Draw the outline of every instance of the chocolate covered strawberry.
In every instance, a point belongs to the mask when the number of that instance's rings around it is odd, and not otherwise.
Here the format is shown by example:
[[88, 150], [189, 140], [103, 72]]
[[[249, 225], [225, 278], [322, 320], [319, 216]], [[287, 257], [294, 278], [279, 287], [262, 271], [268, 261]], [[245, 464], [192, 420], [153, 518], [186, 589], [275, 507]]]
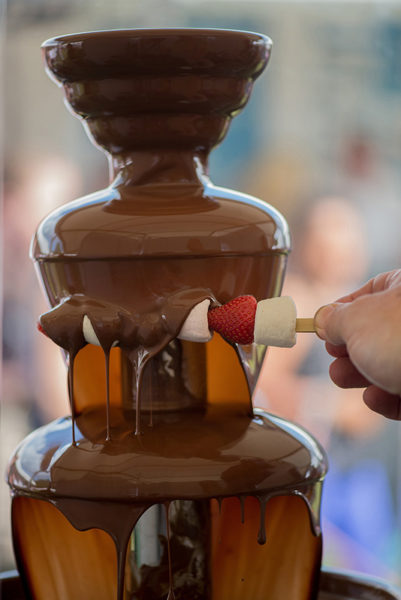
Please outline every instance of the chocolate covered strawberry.
[[47, 337], [48, 337], [42, 326], [40, 322], [38, 320], [37, 325], [37, 330], [43, 334]]
[[254, 332], [255, 316], [257, 305], [256, 299], [250, 295], [246, 295], [235, 298], [222, 306], [211, 309], [208, 313], [208, 320], [209, 328], [219, 333], [228, 341], [232, 343], [247, 344], [251, 344], [254, 340]]

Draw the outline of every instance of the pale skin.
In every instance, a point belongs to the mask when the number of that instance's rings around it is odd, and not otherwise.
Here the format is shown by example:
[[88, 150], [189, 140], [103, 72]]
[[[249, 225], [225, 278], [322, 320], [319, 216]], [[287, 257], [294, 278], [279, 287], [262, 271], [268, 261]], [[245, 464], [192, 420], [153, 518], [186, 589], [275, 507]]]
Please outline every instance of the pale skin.
[[370, 409], [390, 419], [401, 420], [401, 269], [381, 274], [370, 280], [362, 287], [350, 294], [341, 298], [334, 303], [321, 308], [315, 316], [315, 324], [318, 335], [325, 341], [328, 353], [335, 358], [330, 367], [330, 378], [341, 388], [366, 388], [363, 393], [363, 400]]
[[[343, 390], [331, 384], [326, 375], [327, 361], [315, 336], [308, 334], [298, 334], [296, 344], [290, 351], [279, 348], [270, 348], [259, 378], [254, 397], [254, 403], [272, 412], [300, 424], [313, 433], [323, 445], [329, 445], [331, 433], [335, 429], [351, 437], [371, 436], [384, 425], [381, 418], [370, 410], [360, 410], [360, 391], [356, 389]], [[342, 294], [344, 290], [354, 288], [354, 281], [360, 281], [364, 274], [366, 266], [365, 245], [360, 216], [347, 200], [335, 197], [319, 198], [308, 215], [306, 223], [302, 225], [298, 241], [294, 240], [294, 269], [287, 274], [282, 293], [295, 299], [299, 317], [313, 315], [317, 307]]]

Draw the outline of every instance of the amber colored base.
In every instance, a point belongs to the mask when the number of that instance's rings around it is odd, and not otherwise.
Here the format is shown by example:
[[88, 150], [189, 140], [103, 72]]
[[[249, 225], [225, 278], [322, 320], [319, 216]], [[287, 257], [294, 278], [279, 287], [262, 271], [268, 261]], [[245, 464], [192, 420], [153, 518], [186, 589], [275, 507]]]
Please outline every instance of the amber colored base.
[[280, 496], [270, 500], [266, 507], [266, 532], [267, 540], [264, 545], [258, 545], [257, 539], [260, 522], [260, 507], [256, 498], [248, 497], [245, 502], [244, 523], [241, 525], [240, 502], [234, 498], [223, 501], [221, 515], [215, 512], [213, 516], [213, 544], [212, 553], [213, 579], [212, 583], [213, 599], [224, 600], [242, 600], [246, 598], [254, 600], [262, 600], [267, 597], [272, 600], [308, 600], [316, 596], [316, 584], [321, 557], [321, 538], [312, 535], [308, 512], [305, 503], [300, 498], [292, 496]]
[[[260, 522], [260, 508], [257, 499], [249, 497], [245, 503], [245, 522], [241, 523], [240, 502], [235, 498], [223, 500], [221, 514], [217, 502], [212, 500], [210, 508], [212, 525], [211, 574], [212, 600], [242, 600], [245, 596], [254, 600], [265, 600], [267, 593], [270, 600], [309, 600], [316, 597], [315, 588], [320, 566], [321, 538], [312, 535], [306, 503], [300, 498], [291, 496], [274, 497], [267, 505], [266, 512], [267, 543], [263, 545], [256, 543]], [[77, 531], [53, 505], [45, 501], [21, 497], [13, 501], [13, 520], [14, 540], [20, 568], [24, 572], [33, 600], [58, 600], [62, 599], [87, 600], [110, 600], [116, 597], [117, 565], [115, 548], [112, 539], [102, 531], [94, 529], [84, 532]]]
[[[217, 334], [214, 334], [212, 340], [205, 345], [206, 353], [206, 370], [207, 402], [248, 403], [249, 393], [245, 376], [234, 349]], [[77, 414], [93, 405], [106, 404], [106, 374], [104, 353], [101, 348], [88, 344], [79, 353], [75, 361], [74, 376], [74, 393], [75, 409]], [[121, 351], [118, 347], [111, 350], [110, 361], [110, 404], [118, 406], [122, 404], [121, 377]], [[195, 357], [194, 361], [194, 371], [200, 368]]]
[[[14, 543], [21, 569], [26, 575], [28, 586], [34, 599], [53, 600], [64, 598], [85, 599], [96, 598], [100, 600], [115, 597], [116, 593], [115, 576], [117, 569], [117, 563], [115, 549], [112, 539], [105, 532], [93, 529], [85, 532], [81, 532], [73, 528], [66, 518], [52, 505], [47, 502], [34, 500], [30, 498], [17, 498], [13, 503], [12, 515]], [[100, 590], [95, 594], [91, 587]]]

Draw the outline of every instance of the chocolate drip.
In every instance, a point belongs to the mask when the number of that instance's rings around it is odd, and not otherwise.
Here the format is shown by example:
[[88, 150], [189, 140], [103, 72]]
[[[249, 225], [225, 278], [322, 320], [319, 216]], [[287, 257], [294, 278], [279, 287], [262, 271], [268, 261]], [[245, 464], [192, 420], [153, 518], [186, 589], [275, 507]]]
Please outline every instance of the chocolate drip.
[[[198, 289], [176, 291], [164, 299], [158, 298], [155, 303], [153, 311], [137, 313], [129, 298], [126, 307], [108, 302], [96, 300], [82, 294], [76, 294], [66, 298], [51, 310], [40, 317], [40, 323], [45, 334], [66, 351], [69, 356], [69, 378], [70, 400], [73, 430], [75, 417], [73, 387], [73, 371], [74, 361], [78, 351], [86, 345], [83, 330], [84, 317], [88, 317], [105, 356], [106, 380], [106, 440], [110, 440], [110, 395], [109, 374], [110, 352], [112, 346], [120, 345], [124, 355], [131, 364], [134, 375], [134, 393], [136, 408], [135, 435], [141, 434], [141, 385], [144, 369], [149, 360], [160, 352], [177, 334], [183, 322], [193, 306], [206, 298], [215, 301], [210, 291]], [[75, 444], [74, 430], [73, 439]]]
[[119, 504], [117, 508], [115, 503], [101, 503], [75, 500], [59, 499], [53, 502], [70, 521], [75, 528], [82, 531], [91, 528], [97, 528], [107, 532], [113, 539], [116, 547], [117, 563], [117, 600], [123, 600], [124, 596], [125, 564], [128, 543], [130, 538], [131, 532], [141, 516], [149, 506], [148, 504], [124, 504]]
[[68, 354], [68, 389], [69, 403], [71, 412], [72, 424], [72, 442], [74, 446], [76, 444], [75, 431], [75, 423], [76, 417], [75, 412], [76, 414], [74, 403], [74, 364], [76, 355], [73, 351]]
[[167, 534], [166, 532], [167, 544], [168, 566], [169, 586], [169, 590], [167, 600], [175, 600], [175, 597], [173, 587], [172, 561], [171, 553], [170, 534], [169, 509], [170, 503], [164, 503], [165, 510], [166, 522]]
[[111, 439], [110, 430], [110, 350], [105, 350], [105, 362], [106, 384], [106, 441], [109, 441]]
[[269, 497], [260, 496], [258, 498], [260, 506], [260, 525], [258, 534], [257, 538], [258, 544], [263, 545], [266, 543], [266, 528], [265, 521], [266, 509], [266, 505]]
[[263, 361], [267, 347], [261, 345], [251, 344], [249, 345], [237, 345], [237, 350], [240, 362], [244, 371], [247, 380], [250, 396], [252, 397]]
[[150, 353], [143, 349], [139, 349], [130, 352], [129, 356], [135, 375], [135, 394], [136, 410], [135, 431], [135, 435], [141, 435], [141, 418], [140, 414], [141, 410], [141, 403], [140, 399], [141, 389], [141, 383], [143, 374], [143, 370], [146, 364], [150, 357]]

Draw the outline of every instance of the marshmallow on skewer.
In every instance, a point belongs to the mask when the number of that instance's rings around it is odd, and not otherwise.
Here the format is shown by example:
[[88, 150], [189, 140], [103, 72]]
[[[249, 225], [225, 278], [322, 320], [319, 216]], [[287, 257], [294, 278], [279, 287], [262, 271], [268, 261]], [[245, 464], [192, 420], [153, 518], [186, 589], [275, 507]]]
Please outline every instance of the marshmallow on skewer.
[[208, 314], [210, 303], [210, 299], [206, 299], [193, 307], [183, 324], [177, 338], [184, 340], [198, 342], [206, 342], [210, 340], [212, 336], [212, 333], [209, 328], [208, 321]]
[[291, 297], [287, 296], [283, 296], [263, 300], [258, 302], [255, 316], [254, 337], [254, 342], [268, 346], [284, 347], [289, 348], [294, 346], [296, 342], [296, 334], [297, 316], [295, 303]]
[[[84, 339], [88, 344], [92, 344], [97, 346], [101, 346], [100, 342], [95, 332], [91, 322], [88, 316], [84, 314], [82, 326]], [[115, 340], [111, 347], [114, 347], [118, 345], [118, 340]]]
[[84, 314], [82, 326], [83, 328], [83, 334], [84, 338], [87, 343], [95, 345], [100, 346], [100, 343], [94, 330], [91, 322], [88, 316]]
[[249, 344], [253, 342], [266, 346], [291, 347], [296, 344], [296, 332], [315, 332], [314, 319], [297, 318], [295, 304], [290, 297], [279, 297], [258, 301], [252, 296], [246, 295], [235, 298], [222, 306], [210, 310], [208, 316], [210, 329], [220, 333], [229, 343]]

